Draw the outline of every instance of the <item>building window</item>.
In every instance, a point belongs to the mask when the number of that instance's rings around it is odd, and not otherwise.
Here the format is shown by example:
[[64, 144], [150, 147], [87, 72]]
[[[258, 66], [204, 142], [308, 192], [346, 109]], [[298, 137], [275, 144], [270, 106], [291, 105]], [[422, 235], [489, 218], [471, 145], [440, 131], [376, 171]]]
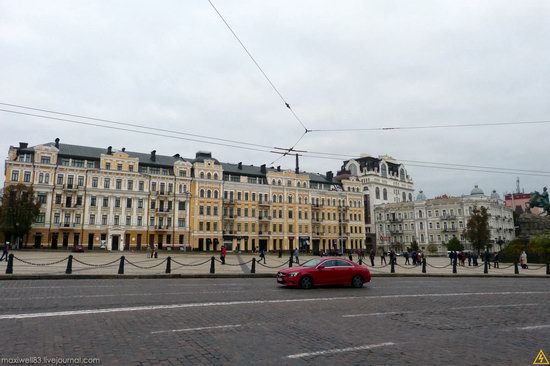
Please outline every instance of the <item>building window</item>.
[[110, 179], [108, 178], [104, 178], [104, 187], [105, 189], [109, 189], [110, 187]]
[[57, 177], [57, 184], [61, 185], [62, 183], [63, 185], [63, 178], [64, 178], [63, 174], [58, 174]]
[[142, 219], [143, 221], [142, 216], [138, 216], [137, 219], [137, 226], [142, 226], [143, 224]]
[[118, 215], [115, 215], [114, 218], [114, 225], [116, 226], [120, 225], [120, 219]]
[[131, 216], [127, 216], [126, 219], [126, 226], [131, 226]]
[[42, 204], [46, 204], [47, 195], [44, 193], [39, 193], [38, 196], [38, 202], [40, 202]]
[[115, 200], [115, 208], [120, 208], [121, 206], [121, 201], [119, 197], [116, 197]]
[[138, 187], [139, 191], [144, 191], [144, 183], [143, 181], [139, 181]]
[[138, 199], [138, 209], [142, 209], [143, 207], [143, 199]]
[[121, 179], [117, 179], [116, 182], [116, 188], [117, 190], [121, 190], [122, 188], [122, 181]]
[[131, 198], [127, 198], [126, 207], [127, 208], [131, 208], [132, 206], [132, 200]]
[[106, 208], [107, 207], [108, 207], [109, 200], [108, 197], [104, 197], [103, 200], [102, 207]]
[[185, 224], [185, 219], [181, 218], [179, 219], [178, 220], [178, 227], [183, 227], [187, 226]]
[[44, 213], [40, 213], [36, 218], [36, 223], [45, 223], [45, 215]]
[[129, 190], [133, 190], [133, 180], [128, 180], [127, 185], [127, 189]]
[[383, 200], [388, 200], [387, 191], [387, 190], [385, 187], [383, 190]]
[[97, 188], [98, 186], [98, 177], [93, 177], [92, 180], [92, 188]]
[[95, 215], [93, 214], [91, 214], [89, 218], [89, 224], [91, 225], [95, 225]]
[[117, 164], [117, 171], [122, 171], [122, 166], [123, 168], [122, 164], [118, 163], [120, 164]]
[[102, 225], [107, 225], [107, 215], [102, 215]]
[[380, 191], [379, 187], [376, 187], [375, 191], [375, 195], [376, 199], [380, 199]]
[[51, 160], [51, 157], [49, 156], [42, 156], [41, 159], [41, 163], [44, 164], [50, 164]]

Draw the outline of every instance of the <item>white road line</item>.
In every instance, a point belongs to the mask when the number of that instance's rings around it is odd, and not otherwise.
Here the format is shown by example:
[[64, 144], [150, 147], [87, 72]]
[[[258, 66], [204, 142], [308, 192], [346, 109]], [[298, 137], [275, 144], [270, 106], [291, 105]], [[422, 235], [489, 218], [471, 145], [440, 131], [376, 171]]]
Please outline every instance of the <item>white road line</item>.
[[380, 312], [374, 313], [354, 314], [344, 315], [341, 317], [348, 318], [361, 317], [376, 316], [380, 316], [391, 315], [402, 314], [417, 313], [422, 311], [402, 311], [396, 312], [398, 311], [394, 312]]
[[110, 308], [52, 312], [34, 313], [10, 314], [0, 315], [0, 320], [11, 319], [40, 318], [45, 317], [66, 316], [90, 314], [96, 314], [120, 312], [147, 311], [153, 310], [186, 308], [239, 305], [253, 305], [283, 303], [313, 302], [328, 301], [355, 300], [368, 300], [394, 298], [444, 297], [467, 296], [484, 296], [488, 295], [492, 296], [503, 295], [521, 295], [550, 294], [550, 291], [525, 291], [521, 292], [488, 292], [448, 293], [423, 294], [401, 295], [362, 296], [335, 297], [313, 298], [279, 299], [269, 300], [258, 300], [238, 301], [216, 302], [193, 303], [162, 305], [156, 305], [129, 307]]
[[538, 325], [534, 326], [520, 327], [516, 328], [519, 330], [534, 330], [539, 329], [550, 328], [550, 324], [546, 324], [548, 325]]
[[143, 293], [109, 294], [81, 295], [59, 296], [49, 296], [27, 297], [8, 297], [0, 298], [0, 301], [27, 300], [36, 300], [59, 299], [66, 299], [89, 298], [104, 298], [108, 297], [147, 296], [174, 295], [202, 294], [214, 294], [233, 293], [237, 293], [244, 292], [244, 290], [230, 290], [226, 291], [200, 291], [174, 292], [152, 293]]
[[459, 310], [467, 309], [488, 308], [496, 308], [515, 307], [536, 306], [540, 304], [532, 303], [528, 303], [530, 304], [512, 304], [492, 305], [482, 305], [474, 306], [454, 307], [448, 309], [451, 310]]
[[365, 350], [369, 350], [375, 348], [385, 347], [389, 346], [393, 346], [396, 344], [392, 342], [386, 342], [384, 343], [354, 347], [321, 351], [289, 355], [284, 358], [290, 359], [294, 359], [299, 358], [316, 356], [330, 354], [349, 352]]
[[[79, 285], [75, 286], [39, 286], [17, 287], [0, 287], [0, 290], [16, 290], [39, 289], [56, 289], [79, 288], [77, 289], [86, 288], [99, 288], [128, 287], [121, 285]], [[232, 283], [224, 284], [214, 284], [210, 283], [206, 284], [188, 284], [181, 283], [177, 284], [163, 284], [163, 286], [186, 287], [206, 287], [217, 286], [232, 287], [234, 286], [243, 287], [243, 284]], [[132, 282], [128, 282], [134, 280], [121, 280], [123, 281], [127, 281], [123, 284], [136, 285], [140, 286], [144, 283]]]
[[152, 334], [173, 333], [180, 332], [184, 332], [199, 331], [203, 330], [220, 329], [235, 328], [243, 326], [241, 324], [237, 324], [235, 325], [224, 325], [216, 326], [204, 327], [190, 328], [178, 329], [168, 330], [154, 331], [149, 334]]

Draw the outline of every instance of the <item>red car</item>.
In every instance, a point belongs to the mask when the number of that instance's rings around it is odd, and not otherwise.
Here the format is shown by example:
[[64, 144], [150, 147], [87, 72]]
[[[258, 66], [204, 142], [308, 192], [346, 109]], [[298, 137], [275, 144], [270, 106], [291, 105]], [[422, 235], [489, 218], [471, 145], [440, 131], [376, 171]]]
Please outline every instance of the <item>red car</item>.
[[313, 286], [330, 285], [350, 285], [356, 288], [360, 288], [371, 280], [371, 275], [367, 267], [355, 263], [346, 259], [329, 257], [312, 259], [297, 267], [292, 267], [279, 271], [277, 275], [277, 283], [288, 286], [298, 286], [305, 289], [313, 288]]

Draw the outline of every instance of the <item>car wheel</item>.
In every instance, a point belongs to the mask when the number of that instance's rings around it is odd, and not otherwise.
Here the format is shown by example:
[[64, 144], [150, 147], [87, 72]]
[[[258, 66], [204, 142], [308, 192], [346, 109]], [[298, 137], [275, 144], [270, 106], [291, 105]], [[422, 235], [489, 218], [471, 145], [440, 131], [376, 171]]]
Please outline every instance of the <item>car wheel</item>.
[[363, 287], [363, 280], [361, 276], [357, 275], [352, 278], [352, 286], [355, 288], [359, 288]]
[[300, 283], [300, 287], [303, 289], [311, 289], [313, 286], [313, 282], [312, 278], [308, 276], [305, 276], [301, 278]]

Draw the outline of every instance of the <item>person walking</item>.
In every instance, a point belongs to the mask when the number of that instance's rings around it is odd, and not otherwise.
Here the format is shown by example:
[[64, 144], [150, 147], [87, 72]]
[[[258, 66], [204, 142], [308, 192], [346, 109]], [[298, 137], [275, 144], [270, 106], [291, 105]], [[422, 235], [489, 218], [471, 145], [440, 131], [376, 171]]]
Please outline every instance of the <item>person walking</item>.
[[371, 266], [374, 267], [375, 265], [374, 261], [375, 259], [375, 250], [373, 249], [371, 249], [369, 255], [371, 263]]
[[520, 260], [521, 268], [524, 269], [528, 269], [527, 259], [527, 255], [525, 251], [522, 251], [521, 255], [520, 256]]
[[348, 259], [351, 261], [353, 261], [353, 256], [351, 248], [348, 252]]
[[154, 256], [154, 258], [158, 258], [158, 246], [159, 245], [155, 244], [153, 252]]
[[381, 256], [381, 266], [382, 264], [382, 263], [387, 264], [386, 259], [386, 252], [383, 250], [382, 249]]
[[411, 255], [413, 263], [413, 265], [417, 265], [417, 253], [416, 251], [412, 251]]
[[484, 261], [486, 262], [489, 269], [491, 268], [491, 263], [490, 263], [491, 258], [491, 254], [488, 250], [487, 248], [484, 254]]
[[227, 250], [225, 246], [226, 245], [222, 245], [221, 249], [220, 258], [223, 266], [225, 263], [225, 259], [227, 254]]
[[261, 262], [263, 258], [263, 263], [266, 264], [265, 251], [263, 248], [261, 248], [259, 254], [259, 258], [260, 258], [258, 262]]
[[152, 251], [151, 244], [148, 244], [146, 248], [146, 252], [147, 258], [152, 258], [152, 253], [151, 255]]
[[493, 264], [494, 268], [499, 268], [499, 252], [495, 252], [497, 253], [494, 253], [493, 260]]
[[471, 266], [472, 262], [472, 256], [470, 252], [467, 252], [466, 254], [468, 261], [468, 266]]
[[2, 261], [4, 257], [6, 262], [8, 261], [9, 251], [9, 242], [5, 242], [3, 248], [2, 256], [0, 257], [0, 261]]
[[408, 251], [405, 251], [404, 254], [405, 259], [405, 263], [403, 264], [407, 265], [409, 264], [410, 266], [409, 255]]
[[394, 250], [392, 249], [391, 248], [389, 255], [390, 259], [390, 263], [396, 264], [396, 255]]
[[298, 264], [299, 264], [299, 252], [298, 248], [296, 248], [293, 253], [293, 255], [295, 259], [295, 263]]

